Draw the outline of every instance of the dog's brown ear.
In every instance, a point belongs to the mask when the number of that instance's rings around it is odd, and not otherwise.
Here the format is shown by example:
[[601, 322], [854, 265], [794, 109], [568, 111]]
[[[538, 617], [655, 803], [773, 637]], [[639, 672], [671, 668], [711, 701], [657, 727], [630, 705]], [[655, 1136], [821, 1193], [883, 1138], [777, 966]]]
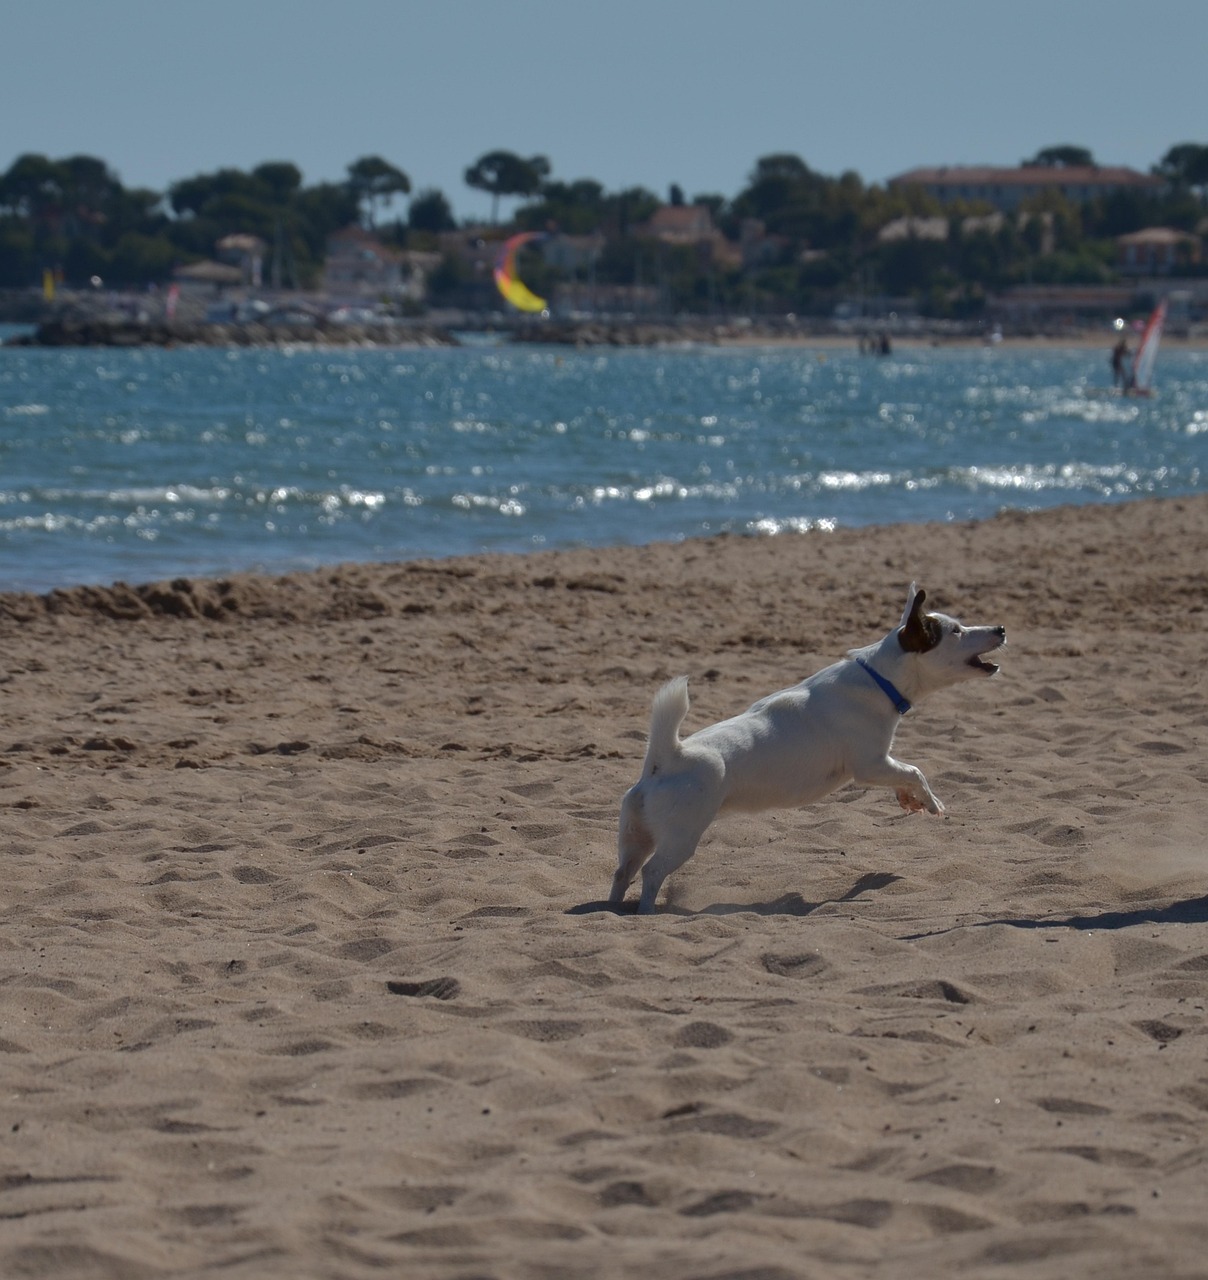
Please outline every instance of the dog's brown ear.
[[923, 607], [926, 597], [925, 591], [920, 587], [914, 594], [907, 617], [898, 634], [899, 642], [906, 652], [922, 653], [938, 645], [940, 635], [939, 628], [923, 612]]

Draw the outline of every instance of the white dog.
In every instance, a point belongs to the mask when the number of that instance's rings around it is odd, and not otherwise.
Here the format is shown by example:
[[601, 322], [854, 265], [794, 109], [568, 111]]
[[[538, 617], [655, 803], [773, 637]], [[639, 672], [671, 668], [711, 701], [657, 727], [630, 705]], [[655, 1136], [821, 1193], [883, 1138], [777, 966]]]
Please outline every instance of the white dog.
[[922, 611], [926, 593], [912, 584], [900, 625], [878, 643], [850, 651], [848, 657], [793, 686], [759, 700], [741, 714], [680, 739], [679, 730], [689, 708], [686, 676], [671, 680], [655, 695], [647, 751], [641, 776], [622, 801], [618, 838], [619, 860], [609, 900], [618, 906], [639, 869], [643, 872], [639, 912], [652, 912], [663, 881], [692, 855], [705, 831], [720, 813], [804, 806], [853, 780], [862, 785], [893, 787], [904, 810], [944, 814], [920, 769], [892, 758], [890, 752], [899, 718], [925, 696], [962, 680], [995, 675], [999, 667], [983, 657], [1005, 645], [1004, 626], [966, 627], [950, 616]]

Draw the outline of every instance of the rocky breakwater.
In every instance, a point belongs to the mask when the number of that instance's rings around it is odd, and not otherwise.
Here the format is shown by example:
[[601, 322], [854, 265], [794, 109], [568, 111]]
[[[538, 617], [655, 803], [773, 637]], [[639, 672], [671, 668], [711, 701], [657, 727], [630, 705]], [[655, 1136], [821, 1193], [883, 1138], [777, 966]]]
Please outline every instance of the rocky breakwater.
[[437, 326], [409, 323], [350, 324], [330, 322], [321, 318], [239, 323], [170, 322], [160, 319], [97, 317], [59, 317], [41, 324], [34, 333], [11, 338], [8, 345], [55, 347], [101, 347], [246, 346], [251, 347], [307, 344], [341, 346], [457, 346], [454, 335]]
[[575, 346], [650, 347], [688, 344], [711, 345], [780, 340], [803, 336], [800, 329], [773, 322], [766, 323], [749, 319], [691, 318], [664, 320], [600, 317], [580, 320], [547, 319], [517, 326], [512, 333], [513, 341]]

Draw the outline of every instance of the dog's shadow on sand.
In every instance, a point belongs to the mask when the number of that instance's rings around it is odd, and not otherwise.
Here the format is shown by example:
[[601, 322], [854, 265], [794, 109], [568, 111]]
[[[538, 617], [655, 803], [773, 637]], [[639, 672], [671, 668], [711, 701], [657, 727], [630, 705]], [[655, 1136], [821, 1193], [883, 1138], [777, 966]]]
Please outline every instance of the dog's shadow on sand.
[[[1116, 931], [1144, 925], [1165, 924], [1208, 924], [1208, 893], [1159, 906], [1149, 906], [1128, 910], [1112, 910], [1069, 916], [1011, 918], [1005, 917], [976, 921], [901, 936], [901, 941], [916, 941], [962, 930], [1002, 925], [1024, 930], [1067, 929], [1078, 931]], [[749, 913], [766, 916], [806, 917], [822, 907], [851, 901], [863, 894], [881, 889], [901, 879], [897, 874], [872, 872], [862, 875], [843, 895], [811, 902], [795, 891], [768, 902], [736, 903], [716, 903], [694, 911], [669, 903], [659, 908], [659, 914], [686, 916]], [[582, 915], [600, 912], [629, 915], [637, 913], [637, 900], [629, 900], [617, 908], [606, 901], [592, 901], [569, 908], [567, 914]]]
[[1070, 929], [1078, 931], [1116, 931], [1142, 925], [1165, 924], [1208, 924], [1208, 894], [1180, 900], [1162, 906], [1150, 906], [1129, 910], [1110, 910], [1084, 915], [1031, 918], [997, 918], [903, 936], [902, 941], [913, 941], [938, 936], [959, 930], [1002, 925], [1020, 929]]
[[[790, 892], [768, 902], [730, 903], [715, 903], [694, 911], [678, 906], [672, 901], [658, 908], [658, 914], [688, 916], [751, 913], [764, 916], [781, 916], [806, 917], [822, 907], [850, 901], [864, 893], [881, 889], [901, 879], [897, 874], [870, 872], [862, 876], [845, 892], [839, 896], [812, 902], [806, 900], [800, 893]], [[581, 915], [602, 912], [628, 915], [637, 913], [637, 900], [632, 898], [618, 907], [602, 900], [588, 902], [569, 908], [566, 914]]]

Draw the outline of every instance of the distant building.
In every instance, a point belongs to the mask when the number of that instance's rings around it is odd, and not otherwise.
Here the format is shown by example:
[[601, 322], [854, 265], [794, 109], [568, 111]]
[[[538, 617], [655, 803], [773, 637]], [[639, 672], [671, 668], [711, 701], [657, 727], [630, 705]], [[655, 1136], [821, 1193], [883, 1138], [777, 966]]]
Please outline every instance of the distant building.
[[1196, 236], [1170, 228], [1152, 227], [1117, 238], [1117, 265], [1121, 274], [1147, 276], [1168, 276], [1200, 261], [1200, 243]]
[[599, 232], [587, 235], [567, 235], [559, 233], [551, 235], [539, 245], [539, 251], [544, 262], [549, 266], [568, 275], [591, 271], [598, 262], [606, 246], [606, 237]]
[[[942, 216], [907, 216], [894, 219], [882, 226], [877, 233], [878, 244], [890, 244], [910, 240], [943, 242], [949, 238], [951, 230], [949, 219]], [[966, 216], [960, 220], [960, 234], [967, 237], [979, 234], [996, 235], [1010, 224], [1003, 213], [995, 212], [990, 214]], [[1012, 220], [1019, 231], [1038, 219], [1041, 229], [1040, 249], [1042, 253], [1051, 253], [1054, 247], [1053, 216], [1048, 212], [1037, 213], [1020, 213]]]
[[258, 236], [244, 233], [234, 233], [221, 238], [216, 245], [218, 260], [229, 265], [237, 267], [242, 272], [243, 284], [258, 288], [262, 282], [262, 269], [267, 247], [266, 242]]
[[324, 270], [324, 291], [335, 298], [394, 297], [420, 300], [425, 296], [427, 276], [439, 265], [439, 254], [398, 250], [382, 244], [374, 235], [357, 226], [350, 226], [328, 237]]
[[990, 301], [987, 313], [1018, 330], [1060, 331], [1103, 322], [1108, 318], [1125, 314], [1135, 306], [1136, 294], [1133, 285], [1103, 286], [1099, 285], [1054, 286], [1027, 285], [1010, 288]]
[[398, 252], [385, 246], [374, 236], [359, 226], [350, 226], [329, 236], [327, 240], [324, 273], [324, 290], [335, 297], [398, 292], [402, 286], [403, 276]]
[[610, 285], [581, 282], [566, 282], [555, 285], [551, 295], [554, 306], [562, 313], [577, 312], [601, 315], [629, 315], [654, 313], [662, 309], [663, 301], [661, 292], [657, 287], [649, 285]]
[[736, 267], [742, 265], [742, 254], [739, 247], [729, 242], [716, 226], [709, 208], [704, 205], [661, 205], [646, 224], [635, 228], [635, 234], [656, 240], [664, 244], [694, 248], [702, 262], [725, 268]]
[[908, 216], [892, 220], [881, 227], [877, 234], [877, 242], [883, 244], [911, 240], [947, 241], [949, 234], [948, 219], [941, 216]]
[[228, 263], [224, 263], [211, 260], [202, 260], [197, 262], [177, 267], [173, 271], [173, 280], [185, 288], [211, 289], [219, 293], [223, 288], [241, 286], [244, 282], [244, 275], [241, 269]]
[[777, 264], [785, 259], [791, 248], [792, 242], [787, 236], [767, 232], [765, 223], [759, 219], [747, 217], [740, 222], [739, 247], [742, 268], [746, 271], [756, 270]]
[[1000, 167], [984, 166], [945, 166], [914, 169], [890, 179], [887, 185], [892, 191], [918, 187], [944, 204], [958, 201], [987, 203], [1004, 212], [1014, 211], [1026, 202], [1055, 191], [1072, 203], [1078, 204], [1122, 190], [1156, 193], [1163, 185], [1160, 178], [1121, 166], [1078, 166], [1060, 167], [1038, 166]]
[[495, 228], [481, 227], [469, 227], [439, 233], [437, 237], [438, 250], [443, 256], [457, 258], [472, 272], [489, 280], [497, 257], [504, 240], [504, 234]]
[[693, 244], [711, 241], [717, 232], [709, 209], [703, 205], [662, 205], [654, 212], [645, 228], [647, 234], [668, 243]]

